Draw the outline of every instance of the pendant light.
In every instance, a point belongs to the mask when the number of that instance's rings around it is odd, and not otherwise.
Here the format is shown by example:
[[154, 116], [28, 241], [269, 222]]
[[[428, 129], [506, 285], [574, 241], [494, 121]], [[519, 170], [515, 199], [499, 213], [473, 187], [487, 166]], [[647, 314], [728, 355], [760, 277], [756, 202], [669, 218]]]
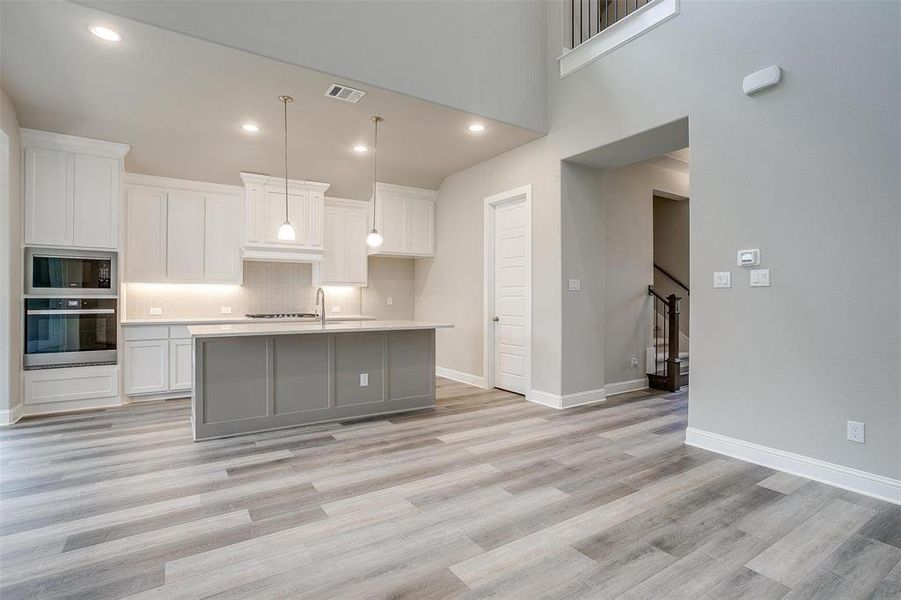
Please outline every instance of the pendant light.
[[295, 230], [289, 220], [288, 213], [288, 140], [287, 117], [287, 104], [294, 100], [291, 96], [283, 95], [278, 98], [284, 105], [284, 145], [285, 167], [285, 221], [279, 228], [277, 236], [279, 240], [292, 241], [296, 240], [296, 235]]
[[372, 228], [367, 236], [366, 241], [367, 245], [372, 248], [379, 248], [383, 243], [383, 237], [378, 231], [375, 225], [375, 211], [376, 197], [377, 175], [377, 165], [378, 123], [384, 119], [379, 116], [373, 116], [374, 128], [373, 163], [373, 173], [372, 194], [371, 199], [373, 215]]

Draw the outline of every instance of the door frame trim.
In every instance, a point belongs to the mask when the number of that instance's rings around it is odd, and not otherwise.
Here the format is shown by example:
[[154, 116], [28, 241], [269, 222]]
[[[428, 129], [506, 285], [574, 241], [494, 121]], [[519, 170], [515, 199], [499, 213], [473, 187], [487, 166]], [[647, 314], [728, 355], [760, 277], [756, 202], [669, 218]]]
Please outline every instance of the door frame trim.
[[526, 363], [525, 382], [525, 395], [528, 400], [531, 394], [532, 353], [532, 264], [533, 260], [532, 237], [532, 187], [530, 183], [522, 186], [492, 195], [484, 198], [483, 242], [483, 370], [485, 385], [489, 389], [495, 386], [494, 344], [495, 340], [494, 327], [491, 320], [494, 313], [494, 297], [495, 293], [494, 278], [494, 244], [495, 208], [499, 205], [523, 200], [528, 216], [526, 222], [526, 238], [528, 246], [526, 276], [525, 344], [528, 354]]

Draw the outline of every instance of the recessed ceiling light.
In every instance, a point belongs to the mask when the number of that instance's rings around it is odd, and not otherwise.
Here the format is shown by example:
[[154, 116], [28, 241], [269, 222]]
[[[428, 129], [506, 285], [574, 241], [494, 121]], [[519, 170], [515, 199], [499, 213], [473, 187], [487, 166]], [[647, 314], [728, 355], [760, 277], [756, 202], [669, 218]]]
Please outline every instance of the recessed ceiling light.
[[106, 41], [113, 42], [117, 42], [121, 40], [121, 35], [116, 31], [104, 26], [96, 25], [92, 25], [89, 29], [94, 36]]
[[359, 153], [365, 153], [369, 150], [368, 149], [365, 145], [360, 144], [353, 146], [353, 151]]
[[468, 128], [470, 132], [479, 133], [484, 131], [485, 130], [485, 126], [483, 124], [479, 123], [473, 123], [468, 126]]
[[252, 123], [246, 123], [242, 125], [242, 129], [247, 132], [252, 133], [256, 133], [260, 131], [260, 127], [256, 124]]

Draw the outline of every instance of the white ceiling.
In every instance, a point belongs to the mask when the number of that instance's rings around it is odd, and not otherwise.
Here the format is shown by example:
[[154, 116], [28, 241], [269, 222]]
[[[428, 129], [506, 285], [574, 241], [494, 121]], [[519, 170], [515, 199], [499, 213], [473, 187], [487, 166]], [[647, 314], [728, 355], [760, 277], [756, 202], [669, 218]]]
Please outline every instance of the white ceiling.
[[[436, 189], [444, 177], [539, 137], [538, 133], [502, 123], [473, 117], [465, 112], [254, 55], [65, 2], [0, 2], [0, 83], [15, 105], [21, 126], [132, 144], [125, 168], [131, 172], [240, 185], [239, 171], [283, 175], [283, 135], [281, 94], [289, 94], [297, 100], [289, 106], [290, 176], [332, 183], [329, 195], [365, 199], [371, 184], [371, 155], [356, 155], [351, 149], [355, 143], [371, 144], [371, 115], [378, 114], [386, 119], [380, 127], [379, 181]], [[327, 86], [336, 81], [366, 90], [364, 98], [356, 106], [324, 97]], [[87, 31], [92, 22], [106, 24], [123, 33], [123, 41], [114, 45], [94, 39]], [[478, 136], [468, 132], [466, 126], [475, 119], [485, 123], [488, 130]], [[239, 128], [244, 121], [257, 122], [263, 130], [250, 136]]]

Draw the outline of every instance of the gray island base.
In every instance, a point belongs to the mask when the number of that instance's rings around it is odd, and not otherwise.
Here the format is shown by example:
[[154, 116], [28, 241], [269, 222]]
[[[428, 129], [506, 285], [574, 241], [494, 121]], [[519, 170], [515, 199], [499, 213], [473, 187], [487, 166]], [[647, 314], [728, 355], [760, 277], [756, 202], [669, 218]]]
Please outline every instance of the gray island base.
[[316, 423], [429, 408], [435, 405], [435, 330], [450, 325], [404, 321], [366, 321], [337, 323], [275, 323], [192, 326], [194, 362], [192, 401], [193, 436], [195, 441]]

